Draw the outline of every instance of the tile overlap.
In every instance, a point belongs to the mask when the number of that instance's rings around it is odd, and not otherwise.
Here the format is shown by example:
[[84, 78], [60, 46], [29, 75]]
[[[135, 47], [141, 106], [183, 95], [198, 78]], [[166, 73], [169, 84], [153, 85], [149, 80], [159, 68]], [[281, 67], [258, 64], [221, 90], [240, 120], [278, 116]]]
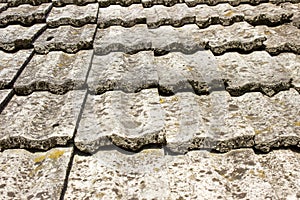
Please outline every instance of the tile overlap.
[[0, 199], [191, 199], [300, 199], [299, 177], [300, 117], [299, 108], [300, 97], [299, 16], [300, 0], [108, 0], [0, 0], [0, 195]]

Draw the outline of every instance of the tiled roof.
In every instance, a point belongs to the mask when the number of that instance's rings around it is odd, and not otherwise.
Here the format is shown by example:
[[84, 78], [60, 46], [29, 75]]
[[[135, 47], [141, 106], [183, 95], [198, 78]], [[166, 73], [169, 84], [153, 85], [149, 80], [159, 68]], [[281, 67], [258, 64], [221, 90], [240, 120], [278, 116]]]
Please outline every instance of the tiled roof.
[[0, 199], [164, 199], [300, 199], [300, 43], [300, 0], [97, 0], [0, 0]]

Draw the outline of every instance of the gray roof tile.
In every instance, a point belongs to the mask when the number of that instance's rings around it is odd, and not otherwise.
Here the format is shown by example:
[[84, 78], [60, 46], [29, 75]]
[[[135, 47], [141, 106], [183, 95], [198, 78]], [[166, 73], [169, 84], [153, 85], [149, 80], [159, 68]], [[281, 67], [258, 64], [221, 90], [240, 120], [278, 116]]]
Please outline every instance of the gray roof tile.
[[0, 192], [1, 198], [4, 198], [8, 200], [21, 199], [59, 199], [63, 188], [68, 165], [73, 149], [71, 148], [55, 148], [45, 152], [38, 152], [34, 153], [21, 149], [6, 150], [0, 153], [0, 163], [2, 167], [0, 171], [0, 179], [1, 185]]
[[80, 109], [86, 91], [71, 91], [64, 95], [57, 95], [46, 92], [40, 92], [34, 93], [29, 96], [14, 96], [0, 115], [0, 149], [21, 147], [19, 148], [48, 149], [57, 145], [65, 145], [72, 139], [75, 129], [75, 127]]
[[65, 26], [61, 26], [57, 28], [48, 29], [33, 43], [35, 51], [41, 54], [46, 54], [50, 51], [59, 50], [69, 53], [75, 53], [83, 49], [91, 49], [93, 45], [93, 37], [96, 30], [96, 25], [88, 24], [86, 26], [80, 27]]
[[8, 53], [1, 51], [0, 52], [0, 58], [1, 56], [0, 63], [0, 89], [7, 88], [11, 87], [14, 82], [26, 64], [29, 60], [33, 51], [31, 50], [21, 50], [15, 53]]
[[83, 50], [73, 54], [68, 54], [60, 51], [50, 52], [45, 55], [35, 55], [28, 64], [14, 85], [14, 89], [18, 94], [27, 95], [35, 91], [49, 91], [56, 94], [63, 94], [70, 90], [79, 89], [84, 87], [85, 82], [90, 64], [92, 56], [92, 50]]
[[86, 24], [95, 23], [96, 23], [96, 21], [98, 10], [98, 5], [99, 4], [96, 3], [92, 4], [88, 4], [84, 6], [71, 5], [67, 5], [63, 7], [54, 7], [47, 18], [47, 25], [50, 27], [57, 27], [63, 25], [82, 26]]
[[10, 24], [19, 24], [27, 26], [33, 25], [34, 23], [38, 23], [45, 22], [46, 20], [46, 16], [51, 9], [51, 7], [52, 7], [50, 3], [46, 3], [38, 6], [32, 6], [27, 4], [21, 5], [17, 7], [11, 7], [1, 13], [0, 14], [0, 27], [2, 26], [6, 26]]
[[11, 51], [15, 51], [19, 49], [24, 49], [32, 47], [32, 43], [37, 36], [46, 28], [46, 24], [36, 24], [34, 25], [29, 27], [25, 27], [18, 25], [12, 25], [5, 27], [7, 28], [2, 28], [1, 32], [0, 33], [0, 50]]

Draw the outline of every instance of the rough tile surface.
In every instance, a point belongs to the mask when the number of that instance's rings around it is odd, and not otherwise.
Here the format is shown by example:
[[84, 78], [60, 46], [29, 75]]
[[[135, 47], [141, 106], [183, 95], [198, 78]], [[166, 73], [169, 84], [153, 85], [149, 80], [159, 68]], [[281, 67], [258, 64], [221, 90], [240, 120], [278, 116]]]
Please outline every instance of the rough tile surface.
[[21, 5], [17, 7], [11, 7], [1, 13], [0, 14], [0, 27], [6, 26], [10, 24], [19, 24], [27, 26], [33, 25], [34, 23], [38, 23], [45, 22], [46, 20], [46, 16], [50, 10], [51, 9], [51, 5], [50, 3], [46, 3], [38, 6], [32, 6], [27, 4]]
[[283, 9], [279, 6], [269, 3], [265, 3], [255, 6], [253, 6], [245, 4], [238, 6], [238, 10], [244, 13], [245, 21], [246, 21], [253, 25], [258, 25], [265, 24], [269, 26], [273, 26], [278, 24], [282, 24], [289, 21], [293, 15], [292, 11], [288, 9]]
[[55, 148], [45, 152], [38, 152], [34, 153], [21, 149], [6, 150], [0, 153], [0, 161], [1, 165], [0, 176], [1, 185], [0, 192], [1, 197], [8, 200], [21, 199], [59, 199], [62, 191], [69, 161], [72, 153], [72, 148]]
[[0, 63], [0, 89], [7, 88], [11, 87], [17, 76], [21, 71], [25, 63], [29, 58], [32, 53], [32, 50], [21, 50], [15, 53], [8, 53], [1, 51], [0, 52], [0, 58], [1, 56]]
[[154, 5], [162, 5], [167, 6], [169, 7], [177, 4], [178, 3], [183, 3], [183, 0], [141, 0], [142, 3], [145, 8], [150, 7]]
[[167, 147], [173, 151], [183, 153], [191, 149], [206, 148], [212, 149], [223, 152], [234, 148], [249, 147], [254, 147], [260, 150], [267, 152], [272, 148], [287, 146], [299, 146], [299, 112], [298, 107], [300, 95], [293, 88], [288, 91], [283, 91], [273, 97], [267, 97], [259, 93], [248, 93], [242, 96], [236, 97], [230, 97], [228, 93], [223, 91], [219, 92], [214, 92], [207, 96], [198, 96], [191, 93], [179, 93], [174, 96], [168, 97], [160, 97], [160, 102], [165, 112], [165, 127]]
[[[170, 190], [170, 199], [181, 199], [187, 197], [194, 199], [270, 199], [284, 198], [297, 199], [299, 196], [299, 188], [298, 181], [300, 173], [298, 168], [299, 166], [299, 154], [288, 150], [281, 150], [262, 155], [257, 155], [250, 149], [242, 149], [223, 154], [216, 154], [203, 151], [196, 151], [190, 152], [183, 156], [167, 156], [168, 177]], [[283, 165], [277, 164], [282, 163]]]
[[59, 28], [48, 29], [33, 43], [35, 51], [41, 54], [46, 54], [50, 51], [61, 50], [68, 53], [75, 53], [83, 49], [91, 49], [93, 45], [93, 37], [96, 30], [96, 25], [88, 24], [82, 27], [63, 26], [57, 27]]
[[7, 51], [15, 51], [19, 49], [29, 48], [32, 47], [32, 43], [37, 36], [46, 28], [46, 24], [36, 24], [34, 25], [29, 27], [25, 27], [18, 25], [11, 25], [7, 27], [2, 29], [0, 33], [0, 49]]
[[[293, 60], [281, 59], [276, 59], [276, 57], [271, 57], [267, 52], [263, 51], [258, 51], [248, 54], [241, 54], [234, 52], [229, 52], [222, 55], [216, 57], [217, 62], [223, 78], [227, 84], [226, 90], [230, 92], [231, 95], [241, 95], [247, 92], [260, 91], [269, 96], [273, 95], [280, 91], [288, 89], [291, 87], [291, 80], [296, 75], [292, 75], [291, 72], [296, 72], [296, 62], [297, 64], [296, 55]], [[284, 67], [290, 62], [291, 71]]]
[[[86, 157], [75, 155], [74, 162], [70, 175], [67, 189], [65, 199], [71, 199], [78, 198], [83, 199], [87, 198], [94, 199], [151, 199], [155, 198], [160, 199], [167, 199], [169, 191], [167, 173], [165, 163], [163, 150], [148, 149], [150, 150], [144, 150], [137, 154], [127, 155], [116, 150], [106, 151], [101, 151], [91, 156]], [[83, 179], [82, 174], [86, 174], [86, 178]]]
[[147, 21], [147, 25], [151, 28], [156, 28], [162, 25], [171, 25], [176, 27], [181, 26], [185, 25], [183, 24], [195, 23], [195, 12], [194, 14], [195, 9], [191, 8], [188, 8], [186, 4], [177, 4], [171, 7], [168, 7], [161, 5], [154, 6], [145, 10]]
[[228, 93], [224, 91], [219, 92], [214, 92], [207, 96], [199, 96], [189, 92], [179, 93], [173, 96], [167, 97], [160, 97], [160, 102], [162, 107], [165, 112], [165, 127], [167, 147], [173, 152], [186, 153], [188, 150], [201, 148], [218, 150], [222, 152], [230, 150], [234, 148], [251, 147], [255, 144], [253, 140], [255, 133], [253, 128], [247, 123], [240, 110]]
[[125, 6], [125, 7], [129, 6], [133, 4], [140, 4], [141, 2], [141, 0], [98, 0], [98, 2], [101, 8], [102, 7], [107, 7], [111, 5], [118, 5]]
[[200, 34], [204, 40], [208, 42], [208, 47], [213, 53], [217, 54], [221, 54], [228, 50], [238, 49], [238, 50], [247, 52], [248, 51], [252, 51], [261, 47], [262, 47], [263, 43], [266, 39], [265, 34], [257, 31], [255, 27], [252, 26], [245, 22], [238, 22], [230, 26], [214, 25], [208, 27], [208, 28], [200, 30]]
[[[299, 166], [299, 154], [289, 150], [280, 150], [272, 152], [268, 154], [254, 154], [253, 150], [249, 149], [234, 150], [225, 154], [220, 154], [210, 153], [206, 151], [193, 151], [183, 155], [176, 156], [164, 155], [163, 150], [159, 149], [152, 149], [148, 150], [144, 150], [137, 154], [127, 155], [116, 150], [102, 151], [87, 157], [85, 156], [75, 155], [74, 161], [74, 165], [71, 171], [65, 198], [70, 199], [77, 197], [83, 198], [122, 199], [183, 199], [187, 198], [196, 199], [269, 199], [284, 198], [297, 199], [299, 196], [299, 179], [300, 175]], [[83, 178], [81, 174], [88, 174]]]
[[97, 29], [94, 44], [94, 49], [96, 54], [100, 55], [107, 54], [111, 52], [118, 51], [126, 53], [139, 51], [140, 50], [147, 50], [151, 49], [152, 45], [152, 39], [151, 35], [148, 30], [146, 25], [142, 24], [141, 25], [137, 25], [130, 28], [131, 29], [118, 26], [112, 26], [106, 29]]
[[300, 29], [290, 24], [286, 24], [279, 26], [275, 27], [271, 27], [261, 26], [257, 28], [257, 32], [262, 32], [266, 35], [267, 39], [264, 43], [266, 47], [266, 51], [273, 55], [276, 55], [282, 52], [287, 52], [285, 51], [292, 52], [298, 54], [300, 53], [300, 39], [299, 37], [300, 33]]
[[163, 116], [163, 112], [159, 103], [159, 97], [157, 89], [147, 89], [137, 93], [124, 93], [120, 91], [110, 91], [100, 95], [88, 95], [87, 101], [83, 113], [75, 139], [75, 144], [80, 151], [90, 152], [94, 152], [102, 146], [109, 144], [108, 139], [118, 146], [127, 149], [135, 151], [148, 144], [161, 144], [165, 143], [163, 129], [164, 125]]
[[[265, 0], [185, 0], [185, 2], [188, 6], [192, 7], [197, 5], [200, 4], [206, 4], [211, 6], [223, 3], [228, 3], [233, 6], [237, 6], [242, 3], [245, 3], [255, 5], [259, 5], [257, 4], [268, 2]], [[299, 1], [297, 0], [272, 0], [274, 4], [280, 1]]]
[[255, 94], [248, 93], [240, 97], [235, 98], [236, 100], [236, 104], [240, 107], [243, 112], [243, 116], [248, 116], [247, 124], [250, 124], [254, 129], [256, 134], [255, 139], [255, 148], [267, 152], [271, 150], [272, 148], [288, 146], [300, 146], [300, 113], [299, 109], [300, 96], [298, 92], [293, 89], [288, 90], [290, 91], [283, 91], [274, 96], [275, 97], [268, 98], [259, 93], [253, 93]]
[[51, 0], [7, 0], [8, 6], [10, 7], [14, 7], [18, 6], [22, 4], [29, 4], [34, 6], [39, 5], [45, 3], [51, 3]]
[[0, 3], [0, 13], [7, 9], [8, 5], [7, 7], [7, 3]]
[[119, 5], [112, 5], [106, 8], [99, 8], [99, 11], [97, 23], [100, 28], [104, 28], [115, 25], [120, 25], [126, 27], [130, 27], [140, 23], [146, 23], [146, 18], [145, 11], [142, 6], [141, 4], [134, 4], [128, 7], [123, 7]]
[[296, 4], [295, 4], [288, 2], [287, 3], [283, 3], [279, 5], [285, 10], [287, 10], [293, 13], [292, 20], [292, 24], [298, 28], [300, 28], [300, 3]]
[[291, 77], [292, 77], [292, 84], [299, 92], [300, 90], [300, 55], [298, 55], [291, 53], [282, 53], [278, 55], [273, 57], [273, 59], [277, 61], [277, 63], [279, 63], [283, 65], [289, 72]]
[[118, 26], [113, 26], [106, 29], [98, 29], [95, 40], [94, 47], [96, 54], [106, 54], [113, 51], [130, 52], [134, 52], [152, 49], [166, 51], [180, 51], [185, 53], [189, 53], [208, 48], [215, 54], [220, 54], [231, 49], [237, 49], [243, 51], [251, 51], [261, 47], [266, 38], [264, 33], [258, 31], [252, 26], [245, 22], [239, 22], [241, 23], [236, 23], [230, 26], [213, 25], [205, 29], [199, 29], [195, 24], [191, 24], [176, 28], [169, 26], [162, 26], [156, 29], [148, 29], [146, 25], [142, 24], [129, 28], [131, 29]]
[[154, 56], [152, 51], [143, 51], [136, 54], [131, 55], [120, 52], [113, 52], [109, 54], [100, 56], [95, 55], [93, 59], [91, 70], [89, 74], [88, 81], [89, 91], [90, 89], [93, 93], [100, 94], [109, 90], [122, 90], [126, 92], [134, 92], [149, 88], [158, 86], [158, 78], [156, 66], [154, 64]]
[[92, 50], [83, 50], [73, 54], [68, 54], [60, 51], [50, 52], [45, 55], [35, 55], [28, 64], [14, 85], [14, 88], [17, 94], [27, 95], [35, 91], [49, 91], [56, 94], [63, 94], [70, 90], [78, 89], [83, 88], [87, 75], [93, 53]]
[[204, 28], [210, 26], [208, 25], [220, 24], [226, 26], [233, 24], [235, 22], [243, 21], [244, 19], [244, 15], [240, 10], [239, 12], [238, 7], [234, 7], [228, 4], [220, 4], [215, 6], [199, 5], [194, 8], [195, 20], [196, 24], [200, 27], [198, 28]]
[[91, 3], [95, 3], [98, 1], [96, 0], [52, 0], [52, 4], [55, 6], [62, 6], [70, 4], [81, 5], [81, 6]]
[[88, 4], [84, 6], [71, 5], [67, 5], [63, 7], [54, 7], [47, 18], [47, 25], [51, 27], [57, 27], [63, 25], [70, 25], [78, 27], [78, 26], [82, 26], [86, 24], [96, 23], [96, 21], [98, 10], [98, 6], [97, 2], [92, 4]]
[[9, 101], [10, 97], [13, 95], [13, 91], [10, 89], [6, 89], [4, 90], [0, 90], [0, 111], [4, 108], [5, 104]]
[[64, 95], [56, 95], [46, 92], [40, 92], [34, 93], [29, 96], [17, 96], [15, 95], [2, 112], [0, 118], [0, 148], [2, 149], [19, 147], [20, 148], [48, 149], [57, 145], [66, 145], [68, 141], [72, 139], [75, 129], [75, 127], [79, 112], [85, 95], [85, 91], [71, 91]]
[[158, 72], [159, 80], [159, 88], [163, 93], [170, 94], [176, 93], [180, 91], [188, 91], [193, 93], [202, 94], [206, 94], [210, 91], [214, 89], [225, 89], [219, 69], [217, 63], [213, 54], [209, 51], [198, 51], [192, 54], [185, 54], [178, 52], [171, 52], [165, 55], [161, 56], [155, 57], [155, 64]]
[[162, 26], [156, 29], [148, 29], [146, 24], [139, 24], [141, 25], [136, 25], [130, 28], [131, 29], [117, 26], [113, 26], [106, 29], [98, 29], [96, 36], [94, 45], [95, 53], [100, 55], [115, 51], [119, 51], [129, 53], [152, 49], [159, 51], [181, 51], [186, 53], [201, 50], [205, 47], [205, 42], [201, 38], [198, 27], [195, 25], [187, 25], [183, 27], [176, 28], [169, 26]]

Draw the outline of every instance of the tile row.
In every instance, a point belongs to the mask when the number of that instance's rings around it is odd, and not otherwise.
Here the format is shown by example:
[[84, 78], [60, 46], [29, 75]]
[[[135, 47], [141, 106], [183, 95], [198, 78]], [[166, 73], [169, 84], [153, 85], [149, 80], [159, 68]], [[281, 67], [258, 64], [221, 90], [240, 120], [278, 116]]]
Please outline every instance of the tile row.
[[101, 7], [106, 7], [112, 5], [116, 5], [129, 6], [133, 4], [141, 4], [145, 7], [150, 7], [155, 5], [159, 5], [172, 6], [179, 3], [184, 3], [191, 7], [201, 4], [206, 4], [211, 6], [216, 5], [222, 3], [228, 3], [233, 6], [237, 6], [241, 4], [246, 4], [257, 5], [263, 3], [269, 2], [275, 4], [286, 3], [284, 2], [299, 3], [299, 0], [233, 0], [235, 1], [229, 0], [0, 0], [0, 3], [6, 4], [10, 7], [14, 7], [18, 6], [22, 4], [39, 5], [43, 3], [51, 3], [55, 6], [62, 6], [70, 4], [81, 5], [85, 5], [90, 3], [94, 3], [98, 2]]
[[256, 51], [249, 54], [241, 54], [234, 52], [229, 52], [219, 56], [215, 56], [209, 51], [201, 51], [191, 54], [185, 54], [178, 52], [173, 52], [160, 56], [154, 56], [154, 51], [142, 51], [135, 54], [127, 54], [120, 52], [115, 52], [105, 55], [93, 55], [93, 50], [83, 50], [73, 54], [69, 54], [59, 51], [54, 51], [44, 55], [36, 54], [30, 59], [33, 50], [23, 50], [16, 53], [8, 53], [0, 52], [2, 59], [0, 63], [2, 67], [0, 75], [0, 89], [13, 88], [18, 95], [28, 95], [35, 91], [49, 91], [56, 94], [63, 94], [71, 90], [88, 88], [89, 91], [94, 94], [101, 94], [107, 91], [116, 90], [120, 90], [131, 93], [145, 89], [155, 87], [163, 94], [174, 94], [181, 91], [190, 91], [199, 95], [206, 94], [215, 90], [226, 90], [233, 96], [239, 96], [245, 93], [259, 91], [268, 96], [272, 96], [281, 91], [293, 87], [300, 92], [299, 66], [300, 56], [292, 53], [282, 53], [276, 56], [270, 56], [266, 51]]
[[299, 36], [300, 29], [290, 24], [285, 24], [277, 27], [257, 26], [255, 27], [245, 22], [239, 22], [229, 26], [213, 25], [201, 30], [196, 24], [183, 25], [185, 26], [177, 28], [170, 26], [162, 26], [156, 29], [148, 29], [147, 25], [143, 24], [139, 24], [129, 28], [118, 26], [112, 26], [106, 29], [97, 29], [96, 25], [88, 24], [82, 27], [62, 26], [56, 28], [46, 29], [46, 24], [37, 24], [30, 27], [25, 27], [18, 25], [11, 25], [1, 30], [0, 37], [0, 49], [9, 52], [13, 52], [22, 49], [27, 49], [33, 47], [38, 54], [45, 54], [51, 51], [56, 51], [60, 50], [70, 53], [75, 53], [83, 49], [90, 49], [94, 48], [96, 54], [101, 55], [116, 51], [128, 53], [133, 53], [145, 50], [168, 51], [180, 51], [185, 53], [189, 53], [205, 49], [209, 49], [215, 54], [221, 54], [231, 50], [249, 52], [259, 49], [264, 49], [271, 54], [275, 55], [284, 52], [291, 52], [299, 54], [300, 50], [299, 43]]
[[[131, 151], [137, 151], [149, 144], [164, 145], [173, 152], [183, 153], [193, 149], [210, 149], [225, 152], [235, 148], [253, 147], [262, 151], [267, 152], [276, 147], [295, 146], [300, 146], [300, 115], [299, 110], [300, 94], [293, 89], [283, 91], [272, 97], [268, 97], [256, 92], [237, 97], [231, 97], [226, 91], [218, 91], [206, 96], [199, 96], [189, 92], [185, 92], [166, 97], [159, 95], [157, 89], [149, 89], [134, 93], [126, 93], [119, 91], [110, 91], [100, 95], [86, 95], [86, 91], [71, 91], [64, 95], [56, 95], [46, 92], [36, 92], [28, 96], [13, 96], [10, 101], [0, 115], [0, 149], [15, 148], [23, 148], [46, 149], [59, 145], [66, 145], [73, 137], [75, 133], [75, 145], [79, 150], [90, 153], [96, 152], [100, 148], [113, 144]], [[80, 111], [84, 106], [83, 113], [79, 116]]]
[[19, 24], [29, 26], [37, 23], [46, 22], [49, 27], [57, 27], [63, 25], [82, 26], [86, 24], [98, 24], [99, 28], [104, 28], [115, 25], [130, 27], [140, 23], [147, 24], [149, 28], [156, 28], [162, 25], [182, 26], [186, 24], [196, 24], [200, 28], [204, 28], [214, 24], [220, 24], [225, 26], [230, 25], [236, 22], [245, 21], [253, 25], [267, 25], [272, 26], [288, 22], [292, 19], [294, 25], [299, 26], [299, 4], [285, 3], [278, 5], [269, 3], [265, 3], [255, 6], [245, 4], [235, 7], [228, 4], [221, 4], [214, 6], [201, 5], [190, 8], [185, 4], [177, 4], [171, 7], [167, 7], [160, 5], [154, 6], [150, 8], [145, 8], [140, 4], [134, 4], [128, 7], [123, 7], [119, 5], [113, 5], [106, 8], [99, 8], [98, 3], [88, 4], [84, 6], [70, 5], [63, 7], [56, 7], [52, 8], [52, 4], [46, 3], [39, 6], [33, 6], [26, 4], [10, 8], [0, 13], [0, 27], [4, 27], [10, 24]]
[[45, 152], [32, 153], [22, 149], [6, 150], [0, 153], [0, 162], [2, 167], [0, 179], [1, 184], [0, 195], [9, 200], [26, 198], [27, 199], [78, 199], [161, 199], [183, 199], [187, 198], [198, 199], [279, 199], [283, 198], [296, 199], [300, 198], [299, 185], [300, 174], [299, 167], [299, 154], [290, 150], [278, 150], [265, 154], [256, 154], [250, 149], [235, 150], [225, 154], [217, 154], [204, 151], [193, 151], [184, 155], [172, 156], [168, 155], [161, 149], [146, 149], [137, 154], [128, 155], [116, 150], [104, 150], [90, 156], [75, 155], [70, 171], [69, 177], [66, 175], [73, 150], [70, 146], [69, 148], [55, 148]]
[[223, 154], [216, 154], [203, 151], [195, 151], [179, 156], [173, 156], [165, 155], [162, 149], [149, 149], [133, 155], [124, 155], [116, 150], [106, 151], [100, 151], [92, 156], [87, 157], [83, 156], [75, 155], [73, 166], [70, 173], [65, 199], [73, 199], [77, 197], [84, 199], [187, 199], [222, 199], [226, 200], [239, 199], [279, 199], [283, 198], [296, 199], [300, 197], [299, 182], [300, 175], [299, 166], [299, 154], [291, 151], [285, 150], [274, 151], [264, 155], [256, 155], [253, 151], [248, 149], [240, 150], [235, 150], [229, 153]]

